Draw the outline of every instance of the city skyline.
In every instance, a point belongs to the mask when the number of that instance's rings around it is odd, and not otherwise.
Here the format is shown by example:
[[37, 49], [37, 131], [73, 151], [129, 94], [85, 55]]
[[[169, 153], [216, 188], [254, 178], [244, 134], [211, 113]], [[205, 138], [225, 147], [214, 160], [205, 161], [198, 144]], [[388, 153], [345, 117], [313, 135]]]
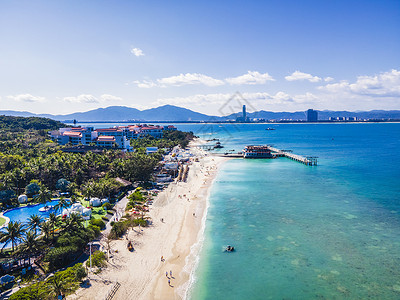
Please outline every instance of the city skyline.
[[0, 49], [0, 110], [22, 110], [37, 113], [65, 114], [116, 105], [145, 109], [166, 104], [176, 105], [207, 114], [217, 114], [218, 110], [237, 90], [257, 110], [279, 111], [320, 110], [349, 110], [400, 109], [400, 5], [398, 1], [365, 1], [361, 3], [354, 1], [338, 1], [334, 3], [309, 1], [299, 3], [288, 1], [246, 2], [204, 2], [198, 3], [119, 1], [112, 2], [24, 1], [2, 2], [0, 4], [0, 32], [3, 40]]

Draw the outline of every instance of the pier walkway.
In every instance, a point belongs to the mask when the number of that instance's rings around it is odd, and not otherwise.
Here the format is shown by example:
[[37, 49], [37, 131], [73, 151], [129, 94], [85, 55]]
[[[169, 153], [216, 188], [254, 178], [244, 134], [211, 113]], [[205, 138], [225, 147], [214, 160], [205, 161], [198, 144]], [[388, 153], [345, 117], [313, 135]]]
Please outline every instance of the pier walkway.
[[307, 156], [307, 157], [295, 154], [294, 154], [289, 150], [282, 150], [271, 146], [267, 146], [270, 151], [271, 151], [273, 156], [278, 157], [286, 157], [309, 166], [316, 166], [317, 164], [317, 157], [311, 156]]
[[[310, 166], [317, 166], [318, 162], [317, 157], [313, 156], [303, 156], [295, 154], [290, 150], [282, 150], [269, 145], [267, 145], [268, 149], [270, 150], [272, 155], [274, 158], [281, 157], [286, 157], [290, 159], [304, 164]], [[237, 158], [243, 158], [243, 153], [241, 152], [237, 152], [239, 153], [223, 153], [225, 154], [217, 153], [212, 154], [220, 157]]]

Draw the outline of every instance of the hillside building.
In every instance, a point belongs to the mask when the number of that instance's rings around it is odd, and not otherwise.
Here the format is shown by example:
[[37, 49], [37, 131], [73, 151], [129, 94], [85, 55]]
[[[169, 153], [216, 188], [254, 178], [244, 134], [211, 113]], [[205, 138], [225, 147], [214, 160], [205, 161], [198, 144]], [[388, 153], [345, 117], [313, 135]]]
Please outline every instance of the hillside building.
[[78, 145], [88, 145], [93, 144], [100, 147], [125, 149], [123, 150], [131, 151], [130, 140], [150, 136], [157, 139], [163, 137], [163, 130], [173, 131], [178, 129], [173, 125], [165, 126], [141, 124], [136, 125], [120, 126], [109, 128], [103, 128], [95, 129], [92, 127], [81, 127], [61, 128], [57, 130], [49, 132], [51, 139], [62, 145], [70, 144], [75, 146]]

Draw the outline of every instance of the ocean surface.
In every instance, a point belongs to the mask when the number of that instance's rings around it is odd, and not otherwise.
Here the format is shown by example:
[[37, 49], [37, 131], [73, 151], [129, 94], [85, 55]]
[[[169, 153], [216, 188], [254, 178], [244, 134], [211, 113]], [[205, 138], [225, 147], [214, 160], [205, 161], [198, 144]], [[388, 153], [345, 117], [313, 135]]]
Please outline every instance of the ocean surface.
[[[281, 149], [291, 149], [296, 154], [318, 156], [318, 166], [311, 167], [283, 158], [268, 160], [254, 160], [232, 159], [223, 165], [212, 188], [205, 232], [205, 239], [194, 281], [188, 298], [193, 300], [212, 299], [400, 299], [400, 124], [290, 124], [268, 125], [263, 124], [215, 125], [196, 130], [202, 137], [220, 138], [225, 150], [239, 150], [250, 144], [272, 144]], [[233, 253], [224, 253], [223, 248], [227, 245], [234, 245], [237, 251]], [[264, 130], [272, 126], [275, 130]]]
[[[318, 166], [311, 167], [283, 158], [264, 160], [233, 159], [223, 164], [212, 187], [206, 223], [204, 241], [194, 279], [187, 298], [192, 300], [215, 299], [400, 299], [400, 124], [391, 123], [341, 124], [176, 124], [179, 130], [191, 131], [205, 139], [219, 138], [224, 148], [222, 152], [231, 150], [240, 151], [244, 146], [254, 144], [271, 144], [280, 149], [290, 149], [297, 154], [318, 157]], [[237, 250], [233, 253], [223, 253], [225, 245], [233, 245]], [[104, 127], [114, 124], [91, 124], [97, 127]], [[276, 130], [264, 130], [269, 127]]]

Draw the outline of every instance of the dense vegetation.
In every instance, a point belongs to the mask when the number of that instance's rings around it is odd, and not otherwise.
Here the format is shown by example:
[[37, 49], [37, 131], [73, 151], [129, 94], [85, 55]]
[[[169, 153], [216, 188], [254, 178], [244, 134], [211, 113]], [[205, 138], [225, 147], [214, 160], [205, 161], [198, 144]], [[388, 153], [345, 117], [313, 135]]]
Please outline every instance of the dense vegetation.
[[[88, 196], [108, 197], [118, 189], [118, 184], [111, 178], [120, 177], [130, 181], [148, 181], [161, 156], [160, 152], [150, 155], [146, 155], [144, 150], [146, 146], [172, 147], [178, 144], [185, 146], [193, 136], [191, 133], [184, 133], [179, 131], [171, 132], [165, 132], [165, 138], [161, 139], [144, 138], [139, 140], [133, 140], [132, 144], [137, 148], [136, 152], [126, 153], [116, 150], [105, 150], [101, 153], [88, 152], [84, 154], [76, 153], [66, 153], [61, 151], [61, 147], [50, 141], [40, 137], [39, 133], [25, 131], [20, 133], [3, 133], [0, 143], [0, 204], [4, 207], [17, 204], [15, 200], [17, 195], [23, 193], [28, 185], [35, 180], [39, 186], [54, 190], [63, 190], [55, 185], [62, 178], [70, 183], [69, 190], [73, 191], [80, 190]], [[28, 141], [24, 140], [27, 134], [31, 137]]]
[[20, 131], [25, 129], [34, 130], [38, 130], [42, 129], [53, 130], [57, 129], [61, 127], [67, 127], [66, 125], [58, 121], [55, 121], [51, 119], [46, 118], [34, 117], [20, 117], [8, 116], [0, 115], [0, 129], [3, 129], [16, 131], [16, 130]]
[[[63, 148], [47, 138], [47, 131], [66, 126], [62, 123], [42, 118], [24, 118], [0, 116], [0, 211], [12, 207], [18, 206], [17, 195], [26, 194], [31, 202], [46, 203], [57, 193], [68, 192], [72, 202], [79, 200], [83, 201], [83, 197], [115, 198], [120, 196], [122, 184], [115, 179], [119, 177], [129, 181], [146, 182], [151, 179], [152, 173], [162, 157], [162, 150], [147, 156], [144, 148], [152, 146], [163, 148], [171, 148], [177, 145], [185, 147], [193, 137], [193, 133], [186, 133], [178, 131], [165, 131], [163, 139], [146, 138], [130, 141], [136, 152], [125, 153], [116, 149], [99, 152], [73, 153], [62, 152]], [[31, 258], [45, 272], [55, 271], [75, 261], [85, 250], [89, 241], [93, 240], [105, 226], [104, 221], [92, 219], [86, 228], [81, 216], [76, 214], [63, 218], [52, 213], [46, 221], [37, 215], [32, 215], [25, 224], [12, 220], [0, 232], [0, 243], [10, 243], [11, 248], [5, 252], [1, 249], [0, 257], [11, 258], [22, 257], [31, 263]], [[58, 295], [73, 291], [84, 275], [81, 264], [62, 272], [58, 272], [49, 279], [19, 290], [9, 299], [53, 299]], [[140, 215], [125, 216], [120, 222], [113, 223], [110, 238], [119, 238], [129, 227], [149, 225], [143, 216], [146, 197], [138, 189], [130, 198], [128, 209], [132, 209]], [[58, 213], [70, 205], [70, 201], [61, 197], [59, 203], [55, 208]], [[104, 266], [104, 254], [96, 253], [95, 265]], [[104, 203], [103, 209], [112, 211], [112, 204]]]
[[45, 300], [56, 299], [60, 295], [66, 295], [72, 293], [79, 288], [79, 285], [84, 277], [86, 277], [86, 272], [82, 265], [83, 264], [77, 264], [72, 267], [70, 267], [63, 271], [56, 272], [53, 276], [49, 277], [46, 281], [39, 282], [29, 286], [22, 288], [15, 293], [10, 296], [9, 300]]
[[131, 141], [131, 146], [135, 149], [144, 149], [144, 147], [172, 148], [173, 146], [179, 145], [183, 148], [187, 147], [189, 143], [194, 137], [193, 132], [171, 131], [163, 131], [163, 139], [157, 139], [150, 137], [134, 140]]

